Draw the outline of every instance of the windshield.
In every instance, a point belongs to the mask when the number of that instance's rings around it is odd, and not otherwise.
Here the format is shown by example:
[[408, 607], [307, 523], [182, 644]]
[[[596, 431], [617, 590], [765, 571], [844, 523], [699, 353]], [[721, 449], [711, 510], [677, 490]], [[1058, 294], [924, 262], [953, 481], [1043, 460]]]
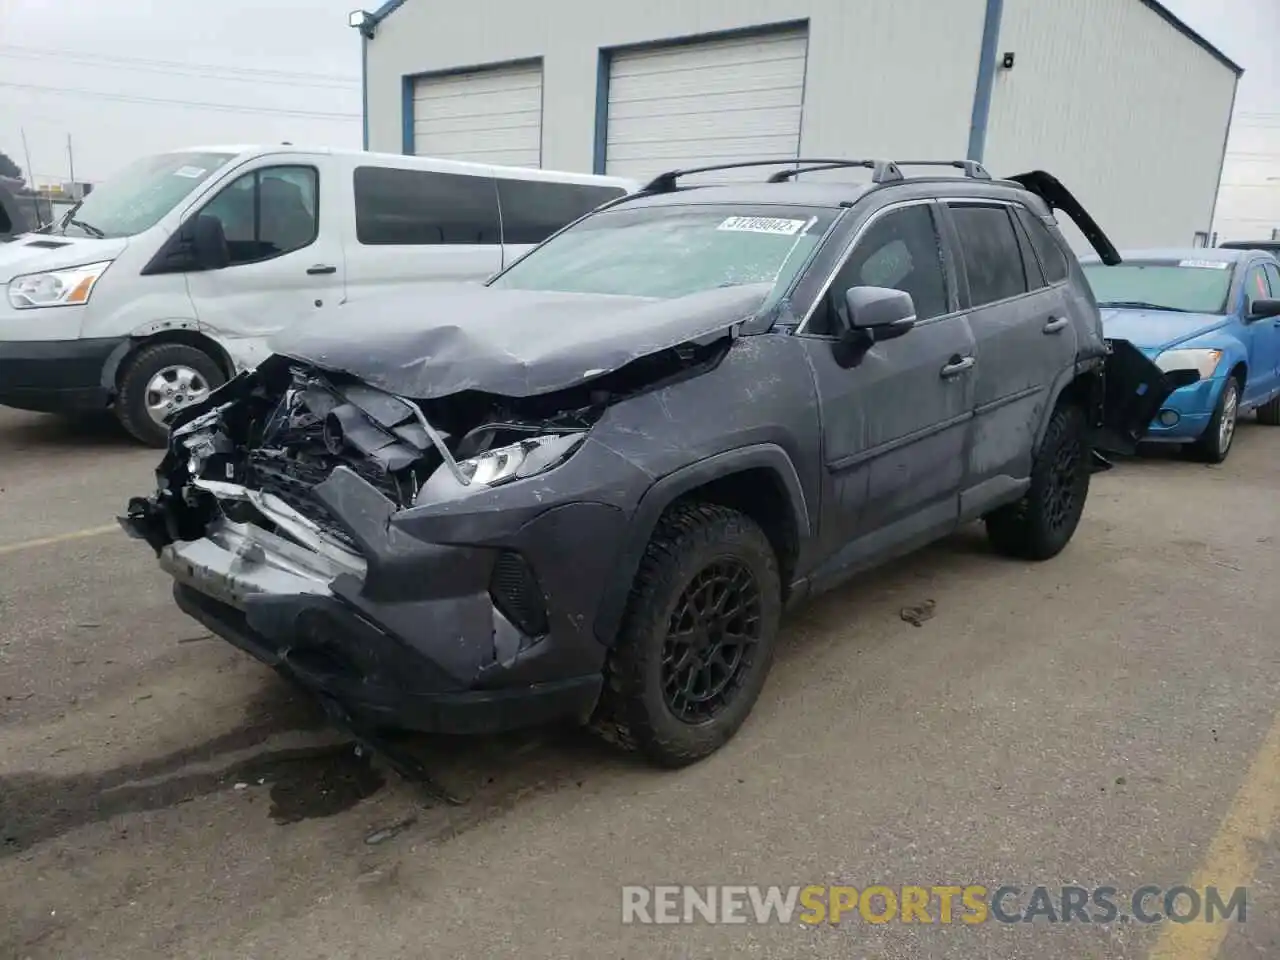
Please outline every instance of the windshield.
[[1118, 265], [1084, 264], [1084, 271], [1100, 306], [1217, 314], [1225, 312], [1232, 275], [1232, 263], [1225, 261], [1203, 260], [1124, 262]]
[[591, 216], [540, 246], [490, 283], [497, 288], [615, 295], [670, 299], [721, 287], [768, 282], [774, 284], [770, 302], [784, 294], [838, 214], [837, 210], [804, 207], [703, 205], [663, 206], [608, 210]]
[[54, 226], [52, 232], [70, 236], [111, 237], [133, 236], [152, 227], [182, 200], [234, 157], [233, 153], [203, 153], [182, 152], [150, 156], [135, 161], [106, 182], [98, 186]]

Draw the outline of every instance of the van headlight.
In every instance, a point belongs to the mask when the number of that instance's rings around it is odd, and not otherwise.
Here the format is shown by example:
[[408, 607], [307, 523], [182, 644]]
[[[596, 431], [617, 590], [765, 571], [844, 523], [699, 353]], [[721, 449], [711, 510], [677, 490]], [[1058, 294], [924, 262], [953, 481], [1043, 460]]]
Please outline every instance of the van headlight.
[[111, 260], [81, 266], [15, 277], [8, 285], [8, 300], [15, 309], [23, 309], [84, 304], [89, 301], [92, 291], [98, 280], [110, 265]]
[[1159, 354], [1154, 361], [1157, 367], [1164, 373], [1179, 370], [1196, 370], [1202, 380], [1211, 377], [1221, 358], [1223, 351], [1215, 349], [1172, 349]]

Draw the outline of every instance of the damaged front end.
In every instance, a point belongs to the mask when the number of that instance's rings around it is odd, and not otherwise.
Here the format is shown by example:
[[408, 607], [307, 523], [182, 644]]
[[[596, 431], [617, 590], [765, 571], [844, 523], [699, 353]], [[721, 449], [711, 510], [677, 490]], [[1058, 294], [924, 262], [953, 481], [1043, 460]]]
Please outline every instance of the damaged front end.
[[153, 496], [132, 498], [121, 526], [150, 545], [171, 577], [179, 607], [217, 634], [315, 692], [335, 715], [366, 726], [463, 733], [484, 732], [590, 715], [599, 694], [605, 648], [594, 633], [596, 609], [610, 571], [597, 558], [611, 555], [624, 535], [625, 505], [652, 481], [644, 471], [590, 438], [592, 427], [619, 401], [705, 369], [722, 357], [729, 341], [723, 336], [660, 351], [570, 388], [515, 399], [470, 391], [415, 401], [307, 362], [277, 354], [176, 418]]

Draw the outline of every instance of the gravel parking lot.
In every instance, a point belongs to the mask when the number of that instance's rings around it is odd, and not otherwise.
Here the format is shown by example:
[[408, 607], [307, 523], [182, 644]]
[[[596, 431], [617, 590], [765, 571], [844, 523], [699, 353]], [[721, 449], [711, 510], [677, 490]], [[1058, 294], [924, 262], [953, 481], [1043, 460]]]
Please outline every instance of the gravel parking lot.
[[[128, 496], [148, 489], [157, 454], [134, 447], [113, 429], [0, 410], [0, 958], [665, 957], [1108, 957], [1257, 958], [1280, 956], [1280, 845], [1270, 829], [1280, 803], [1280, 560], [1280, 431], [1244, 423], [1228, 463], [1212, 468], [1162, 456], [1134, 461], [1096, 479], [1081, 531], [1059, 559], [1031, 567], [993, 557], [978, 526], [815, 602], [786, 623], [783, 649], [760, 704], [738, 738], [709, 760], [678, 773], [657, 773], [572, 730], [461, 742], [421, 739], [413, 747], [462, 804], [443, 804], [374, 763], [371, 767], [272, 674], [179, 615], [150, 553], [112, 524]], [[1171, 887], [1184, 882], [1250, 887], [1245, 924], [868, 924], [851, 915], [844, 924], [623, 926], [623, 884], [1094, 885]], [[933, 616], [913, 626], [901, 611], [933, 600]]]

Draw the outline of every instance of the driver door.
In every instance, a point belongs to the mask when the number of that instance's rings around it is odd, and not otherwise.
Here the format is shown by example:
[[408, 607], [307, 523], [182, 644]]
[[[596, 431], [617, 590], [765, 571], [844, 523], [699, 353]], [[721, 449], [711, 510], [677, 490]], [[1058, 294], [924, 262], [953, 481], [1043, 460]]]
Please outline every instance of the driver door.
[[264, 163], [238, 175], [199, 210], [191, 212], [217, 217], [226, 235], [231, 262], [223, 269], [188, 272], [187, 284], [200, 328], [223, 343], [239, 368], [252, 367], [269, 355], [268, 338], [292, 322], [303, 321], [316, 312], [336, 309], [344, 293], [344, 263], [338, 218], [342, 197], [335, 177], [324, 175], [326, 157], [291, 156], [288, 163]]
[[[802, 334], [819, 390], [825, 471], [822, 518], [823, 554], [829, 558], [815, 574], [816, 580], [835, 579], [855, 568], [937, 537], [959, 521], [959, 493], [965, 482], [965, 445], [974, 408], [975, 341], [966, 316], [957, 310], [956, 290], [945, 264], [935, 204], [920, 201], [890, 206], [871, 215]], [[851, 286], [889, 287], [911, 293], [916, 309], [917, 325], [901, 337], [873, 345], [857, 363], [847, 369], [838, 364], [832, 344], [844, 327], [844, 295]]]

